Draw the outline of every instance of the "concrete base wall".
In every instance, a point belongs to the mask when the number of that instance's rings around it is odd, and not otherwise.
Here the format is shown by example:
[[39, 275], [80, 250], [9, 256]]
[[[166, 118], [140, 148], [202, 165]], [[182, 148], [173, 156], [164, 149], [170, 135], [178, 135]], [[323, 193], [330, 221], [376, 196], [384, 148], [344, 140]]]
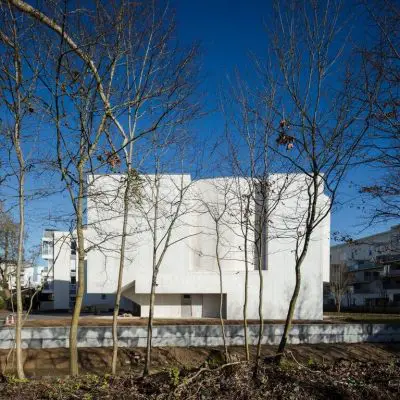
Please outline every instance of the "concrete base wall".
[[[302, 324], [293, 326], [289, 338], [289, 343], [296, 344], [378, 342], [400, 342], [400, 324]], [[221, 327], [217, 325], [163, 325], [153, 327], [153, 345], [158, 347], [173, 346], [181, 347], [196, 346], [200, 347], [215, 346], [222, 346]], [[22, 337], [22, 348], [49, 348], [68, 347], [69, 327], [30, 328], [23, 328]], [[112, 347], [112, 336], [111, 327], [80, 327], [78, 331], [78, 347]], [[146, 347], [147, 331], [146, 327], [118, 327], [119, 347]], [[278, 345], [283, 331], [283, 325], [278, 324], [264, 326], [262, 344]], [[228, 345], [244, 345], [244, 328], [240, 325], [229, 325], [225, 327]], [[14, 328], [0, 328], [0, 349], [8, 349], [14, 347]], [[249, 343], [255, 345], [257, 341], [259, 325], [251, 325], [248, 329]]]

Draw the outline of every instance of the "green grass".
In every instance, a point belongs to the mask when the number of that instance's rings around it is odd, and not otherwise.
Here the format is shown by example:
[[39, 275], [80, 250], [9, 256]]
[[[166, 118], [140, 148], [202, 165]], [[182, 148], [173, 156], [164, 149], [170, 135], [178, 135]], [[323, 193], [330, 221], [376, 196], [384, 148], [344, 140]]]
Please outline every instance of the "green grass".
[[394, 314], [372, 313], [348, 313], [344, 312], [340, 313], [332, 312], [324, 313], [324, 317], [330, 319], [337, 321], [352, 322], [377, 323], [400, 323], [400, 314]]

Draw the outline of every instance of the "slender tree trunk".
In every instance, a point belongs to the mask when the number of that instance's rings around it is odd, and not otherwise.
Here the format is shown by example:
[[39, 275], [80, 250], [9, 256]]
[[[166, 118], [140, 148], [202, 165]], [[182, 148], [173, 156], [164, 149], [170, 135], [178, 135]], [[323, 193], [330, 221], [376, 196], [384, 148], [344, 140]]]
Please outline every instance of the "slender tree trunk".
[[258, 308], [259, 316], [259, 331], [257, 347], [256, 363], [258, 364], [259, 360], [261, 356], [261, 347], [264, 327], [263, 308], [263, 286], [264, 288], [263, 281], [262, 266], [261, 259], [258, 263], [259, 281], [259, 310]]
[[83, 227], [83, 205], [84, 187], [83, 164], [78, 166], [79, 170], [79, 189], [77, 201], [77, 231], [78, 253], [78, 289], [76, 295], [76, 300], [71, 321], [69, 340], [70, 366], [70, 376], [76, 376], [79, 374], [77, 341], [79, 318], [80, 316], [85, 288], [85, 249]]
[[[18, 249], [16, 275], [17, 316], [16, 321], [16, 329], [15, 333], [16, 347], [16, 352], [17, 372], [18, 378], [22, 379], [26, 376], [24, 374], [21, 343], [22, 327], [22, 317], [23, 309], [21, 287], [21, 276], [23, 267], [24, 249], [24, 227], [25, 223], [24, 216], [25, 197], [24, 199], [25, 162], [21, 146], [21, 94], [22, 72], [20, 55], [18, 46], [15, 45], [14, 57], [15, 71], [15, 81], [16, 85], [15, 90], [16, 94], [15, 103], [15, 122], [13, 136], [13, 142], [19, 166], [19, 185], [18, 189], [19, 207]], [[15, 31], [15, 38], [17, 36]]]
[[18, 254], [16, 274], [16, 284], [17, 306], [16, 331], [15, 337], [16, 339], [16, 351], [17, 375], [19, 379], [23, 379], [25, 376], [23, 366], [22, 350], [21, 346], [22, 338], [22, 319], [23, 309], [21, 287], [21, 278], [23, 266], [23, 257], [24, 247], [23, 245], [24, 237], [24, 170], [25, 166], [21, 150], [18, 143], [17, 153], [20, 166], [19, 185], [19, 229], [18, 250]]
[[336, 301], [337, 311], [337, 313], [340, 313], [341, 309], [341, 299], [339, 296]]
[[296, 278], [295, 287], [291, 298], [287, 315], [285, 323], [284, 331], [279, 345], [277, 353], [275, 357], [275, 361], [278, 365], [281, 362], [284, 350], [286, 346], [288, 334], [291, 328], [296, 304], [300, 289], [301, 285], [301, 267], [308, 249], [309, 241], [311, 236], [311, 232], [307, 232], [303, 249], [300, 257], [296, 261], [295, 270]]
[[261, 355], [261, 347], [264, 327], [263, 306], [263, 290], [264, 286], [263, 281], [263, 275], [262, 271], [264, 255], [263, 252], [263, 241], [265, 238], [263, 232], [265, 221], [265, 201], [263, 197], [263, 204], [261, 212], [261, 216], [259, 229], [259, 233], [258, 260], [259, 288], [259, 305], [258, 309], [259, 317], [259, 331], [257, 347], [256, 362], [256, 366], [257, 368]]
[[112, 374], [116, 374], [117, 367], [118, 353], [118, 338], [117, 327], [118, 317], [120, 306], [121, 295], [122, 289], [123, 273], [125, 257], [125, 253], [127, 230], [127, 224], [129, 209], [130, 178], [129, 173], [130, 171], [128, 170], [126, 185], [124, 195], [124, 210], [123, 219], [122, 234], [120, 250], [120, 261], [118, 279], [117, 287], [116, 296], [113, 314], [113, 322], [112, 329], [113, 345], [112, 368]]
[[296, 304], [301, 284], [301, 274], [300, 270], [303, 258], [296, 263], [296, 281], [294, 291], [291, 298], [287, 315], [284, 330], [278, 349], [275, 359], [276, 363], [280, 364], [282, 357], [287, 341], [288, 334], [291, 328]]
[[146, 350], [145, 365], [143, 373], [144, 377], [145, 376], [149, 375], [151, 364], [152, 339], [153, 320], [154, 316], [154, 309], [155, 297], [156, 283], [157, 277], [156, 273], [153, 273], [152, 280], [150, 297], [149, 312], [147, 330], [147, 341]]
[[295, 254], [296, 252], [295, 275], [296, 281], [294, 290], [291, 298], [287, 315], [283, 334], [275, 357], [275, 361], [278, 365], [281, 362], [285, 347], [286, 347], [288, 334], [291, 328], [296, 304], [301, 285], [301, 267], [307, 253], [314, 226], [317, 206], [318, 194], [318, 175], [314, 174], [312, 183], [313, 187], [312, 195], [310, 192], [310, 188], [308, 189], [309, 199], [309, 207], [307, 213], [307, 221], [305, 227], [305, 235], [303, 248], [298, 258], [298, 254], [299, 237], [297, 240]]
[[250, 360], [249, 346], [248, 339], [248, 326], [247, 315], [248, 293], [248, 277], [249, 273], [248, 266], [248, 241], [247, 237], [248, 231], [248, 225], [246, 225], [245, 237], [244, 244], [245, 269], [245, 279], [244, 296], [243, 315], [244, 333], [245, 343], [246, 361]]
[[229, 362], [229, 356], [228, 349], [226, 341], [226, 337], [224, 321], [223, 316], [223, 281], [221, 264], [220, 260], [219, 251], [220, 236], [219, 232], [218, 221], [216, 224], [216, 245], [215, 249], [219, 274], [220, 295], [219, 314], [221, 328], [223, 341], [224, 350], [225, 362]]
[[143, 374], [145, 377], [149, 374], [151, 363], [152, 339], [152, 334], [154, 311], [155, 295], [157, 276], [158, 271], [157, 252], [158, 245], [157, 244], [158, 236], [157, 231], [158, 227], [159, 209], [159, 179], [156, 174], [155, 181], [155, 189], [154, 210], [153, 233], [153, 243], [152, 266], [152, 277], [150, 297], [149, 311], [147, 331], [147, 340], [146, 351], [145, 364]]

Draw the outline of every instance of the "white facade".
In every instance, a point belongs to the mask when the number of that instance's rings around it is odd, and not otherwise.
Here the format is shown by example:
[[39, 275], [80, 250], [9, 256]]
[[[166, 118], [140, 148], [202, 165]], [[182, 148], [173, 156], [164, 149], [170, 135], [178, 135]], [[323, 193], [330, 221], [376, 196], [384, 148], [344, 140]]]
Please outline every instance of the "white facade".
[[37, 265], [33, 266], [29, 265], [24, 267], [23, 281], [22, 282], [23, 287], [35, 288], [39, 287], [42, 283], [41, 274], [43, 267]]
[[[166, 252], [162, 262], [157, 280], [155, 307], [155, 317], [175, 318], [184, 317], [217, 317], [219, 313], [220, 288], [216, 254], [216, 235], [215, 225], [209, 211], [220, 213], [227, 202], [226, 211], [219, 225], [220, 237], [219, 249], [223, 282], [224, 306], [223, 316], [229, 319], [242, 319], [243, 312], [245, 267], [244, 258], [244, 243], [237, 192], [245, 194], [249, 181], [235, 178], [225, 178], [191, 181], [190, 175], [163, 175], [160, 180], [158, 238], [164, 238], [159, 247], [159, 254], [163, 247], [169, 224], [178, 204], [177, 200], [182, 187], [188, 188], [170, 239], [172, 244]], [[291, 175], [288, 189], [269, 217], [268, 231], [264, 236], [265, 259], [262, 263], [263, 288], [263, 313], [265, 319], [285, 319], [295, 282], [294, 257], [295, 242], [297, 234], [295, 229], [307, 206], [307, 200], [304, 196], [305, 175]], [[85, 233], [88, 244], [101, 243], [87, 254], [87, 268], [88, 272], [87, 293], [105, 293], [116, 292], [122, 224], [122, 175], [105, 175], [94, 177], [90, 185], [88, 204], [88, 227]], [[141, 201], [132, 204], [128, 222], [127, 248], [123, 284], [123, 295], [136, 303], [139, 316], [148, 316], [152, 269], [153, 236], [150, 228], [154, 222], [154, 176], [144, 176], [141, 192]], [[308, 252], [302, 267], [302, 285], [295, 312], [295, 319], [322, 319], [323, 280], [329, 280], [329, 257], [330, 219], [328, 215], [313, 233]], [[259, 318], [259, 273], [255, 264], [254, 246], [249, 247], [248, 299], [247, 316], [251, 319]], [[283, 175], [275, 175], [273, 180], [277, 188], [288, 178]], [[321, 194], [319, 209], [327, 206], [329, 199]], [[273, 204], [275, 200], [271, 197], [268, 204]], [[250, 219], [257, 218], [255, 211]], [[255, 234], [250, 234], [252, 243]]]

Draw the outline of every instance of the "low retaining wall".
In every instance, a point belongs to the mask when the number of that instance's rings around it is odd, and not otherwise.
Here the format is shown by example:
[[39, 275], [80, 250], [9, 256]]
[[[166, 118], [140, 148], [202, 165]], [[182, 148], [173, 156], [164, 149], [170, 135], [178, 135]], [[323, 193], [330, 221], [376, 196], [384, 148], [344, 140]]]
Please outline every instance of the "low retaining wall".
[[[325, 324], [304, 324], [294, 325], [289, 336], [289, 343], [296, 344], [379, 342], [400, 342], [400, 324]], [[153, 346], [163, 347], [172, 346], [186, 347], [191, 346], [203, 347], [212, 346], [222, 346], [221, 326], [215, 325], [163, 325], [153, 327]], [[68, 347], [69, 327], [47, 327], [41, 328], [27, 327], [22, 330], [22, 348], [51, 348]], [[78, 347], [107, 347], [112, 346], [112, 336], [111, 327], [79, 327], [78, 334]], [[119, 343], [120, 347], [146, 347], [147, 331], [145, 327], [124, 326], [118, 328]], [[278, 345], [283, 332], [283, 325], [264, 325], [262, 344]], [[227, 325], [225, 328], [228, 345], [244, 345], [244, 328], [240, 325]], [[0, 349], [8, 349], [14, 347], [14, 336], [15, 332], [13, 328], [0, 328]], [[249, 344], [257, 344], [259, 325], [252, 325], [248, 327]]]

